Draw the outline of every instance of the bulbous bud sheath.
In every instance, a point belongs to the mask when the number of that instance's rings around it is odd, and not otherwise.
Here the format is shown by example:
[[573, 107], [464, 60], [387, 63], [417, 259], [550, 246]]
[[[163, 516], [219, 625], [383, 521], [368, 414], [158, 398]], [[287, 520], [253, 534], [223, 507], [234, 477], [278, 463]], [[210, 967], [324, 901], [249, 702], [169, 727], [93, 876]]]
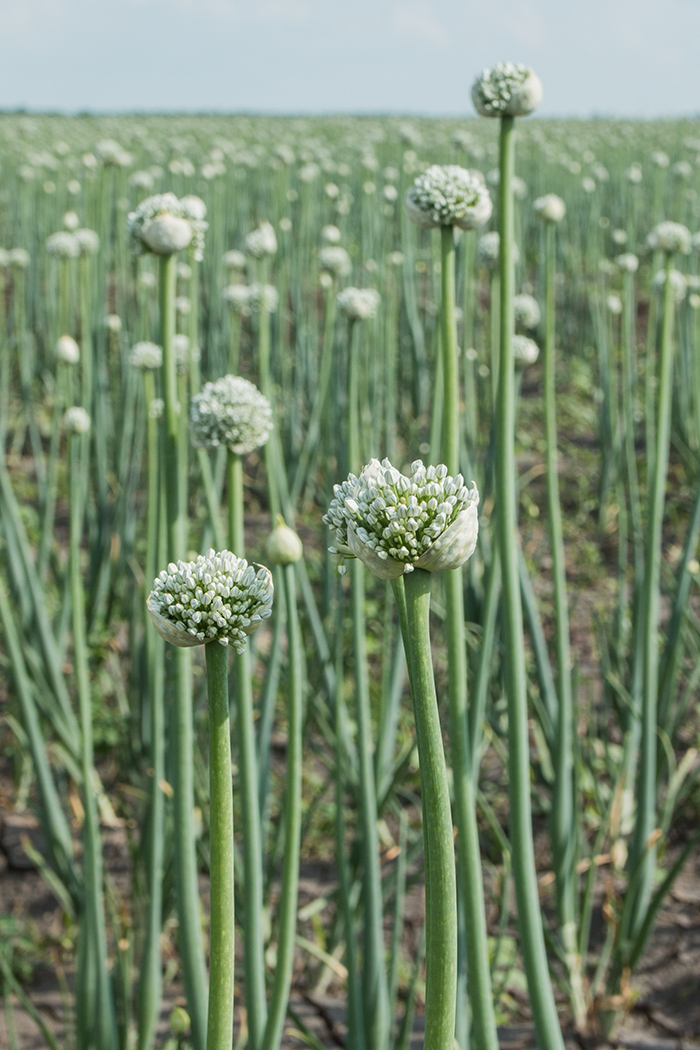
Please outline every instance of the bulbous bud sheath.
[[386, 459], [381, 462], [373, 458], [363, 469], [359, 476], [349, 475], [346, 481], [334, 487], [334, 497], [323, 520], [333, 529], [335, 542], [331, 552], [358, 557], [379, 578], [391, 579], [420, 568], [434, 573], [462, 566], [474, 552], [478, 534], [478, 509], [479, 495], [475, 485], [467, 488], [461, 475], [450, 477], [444, 465], [425, 467], [421, 460], [413, 462], [410, 476], [403, 475]]
[[485, 69], [475, 79], [471, 93], [475, 108], [481, 115], [494, 118], [504, 116], [518, 117], [528, 115], [538, 108], [542, 101], [543, 89], [540, 79], [530, 67], [520, 64], [502, 62], [489, 69]]
[[293, 529], [286, 525], [282, 516], [278, 515], [277, 524], [269, 536], [267, 544], [267, 555], [270, 562], [276, 565], [286, 565], [298, 562], [303, 557], [303, 547], [301, 539]]

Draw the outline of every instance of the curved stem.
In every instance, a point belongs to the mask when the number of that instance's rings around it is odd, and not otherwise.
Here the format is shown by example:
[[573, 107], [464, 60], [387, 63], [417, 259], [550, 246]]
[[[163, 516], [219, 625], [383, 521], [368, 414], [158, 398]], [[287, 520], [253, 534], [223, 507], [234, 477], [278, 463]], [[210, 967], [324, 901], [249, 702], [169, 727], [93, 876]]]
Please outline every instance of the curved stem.
[[233, 1034], [234, 985], [234, 882], [233, 803], [228, 686], [228, 649], [217, 642], [210, 642], [205, 646], [209, 711], [210, 867], [210, 948], [207, 1050], [231, 1050]]
[[457, 913], [455, 867], [449, 788], [433, 672], [429, 632], [430, 574], [419, 569], [405, 576], [406, 608], [412, 672], [414, 712], [419, 759], [425, 852], [429, 863], [426, 870], [426, 969], [424, 1050], [452, 1050], [454, 1040], [457, 968]]
[[508, 757], [511, 843], [520, 939], [534, 1022], [540, 1050], [562, 1050], [563, 1042], [547, 964], [533, 848], [530, 790], [529, 738], [522, 610], [518, 566], [518, 545], [514, 440], [515, 401], [514, 396], [514, 368], [512, 347], [514, 270], [512, 254], [513, 236], [513, 210], [512, 181], [514, 170], [513, 117], [503, 116], [501, 120], [500, 147], [499, 220], [500, 248], [500, 346], [496, 420], [497, 435], [496, 490], [498, 509], [496, 521], [502, 573], [502, 619], [504, 639], [504, 674], [508, 705]]

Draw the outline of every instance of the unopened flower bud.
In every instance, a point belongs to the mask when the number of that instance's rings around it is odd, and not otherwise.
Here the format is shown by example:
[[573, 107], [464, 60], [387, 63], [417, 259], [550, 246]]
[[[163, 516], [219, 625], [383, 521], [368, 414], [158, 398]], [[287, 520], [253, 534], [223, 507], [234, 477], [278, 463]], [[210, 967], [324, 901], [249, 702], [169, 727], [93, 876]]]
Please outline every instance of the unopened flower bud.
[[267, 544], [267, 553], [269, 561], [276, 565], [288, 565], [299, 561], [303, 555], [303, 546], [300, 538], [294, 530], [286, 525], [282, 516], [278, 514], [277, 524], [269, 536]]

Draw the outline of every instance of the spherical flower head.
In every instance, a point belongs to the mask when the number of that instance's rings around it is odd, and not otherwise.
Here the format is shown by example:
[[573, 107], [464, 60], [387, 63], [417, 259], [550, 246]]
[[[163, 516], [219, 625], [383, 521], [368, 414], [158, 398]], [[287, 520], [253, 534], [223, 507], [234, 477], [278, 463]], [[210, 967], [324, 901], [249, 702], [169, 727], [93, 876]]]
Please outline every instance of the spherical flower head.
[[149, 197], [143, 200], [134, 212], [130, 213], [127, 220], [127, 229], [131, 251], [138, 255], [148, 252], [158, 255], [170, 255], [193, 244], [195, 259], [199, 260], [203, 257], [204, 235], [208, 224], [202, 220], [194, 217], [188, 205], [181, 202], [172, 192]]
[[531, 68], [521, 64], [502, 62], [489, 69], [485, 69], [474, 81], [471, 93], [474, 106], [481, 115], [488, 117], [510, 116], [515, 117], [528, 115], [538, 108], [542, 100], [543, 90], [541, 81]]
[[539, 354], [539, 347], [533, 340], [523, 335], [514, 335], [512, 338], [512, 347], [514, 364], [516, 368], [522, 369], [531, 365], [537, 361]]
[[79, 217], [75, 211], [68, 211], [63, 216], [63, 224], [66, 229], [71, 232], [75, 232], [80, 224]]
[[244, 253], [238, 250], [234, 249], [225, 253], [222, 259], [224, 267], [230, 270], [236, 270], [241, 271], [245, 270], [246, 264], [246, 259]]
[[268, 313], [273, 313], [277, 311], [279, 304], [279, 294], [274, 286], [255, 283], [249, 286], [248, 293], [248, 301], [249, 307], [255, 314], [263, 310]]
[[656, 167], [664, 169], [669, 167], [670, 161], [668, 154], [660, 150], [652, 151], [651, 158], [652, 162]]
[[69, 335], [62, 335], [57, 341], [55, 348], [55, 355], [58, 361], [66, 364], [73, 365], [78, 363], [80, 359], [80, 351], [79, 346], [75, 340]]
[[160, 398], [153, 398], [148, 407], [148, 414], [150, 419], [157, 420], [161, 419], [164, 411], [164, 401]]
[[151, 172], [142, 170], [133, 173], [129, 179], [129, 184], [133, 189], [148, 191], [152, 189], [154, 185], [154, 178]]
[[162, 359], [163, 355], [161, 347], [151, 342], [146, 341], [142, 341], [135, 344], [130, 351], [129, 356], [129, 363], [134, 367], [142, 370], [159, 368], [162, 364]]
[[408, 189], [405, 199], [407, 212], [411, 221], [424, 228], [435, 228], [443, 226], [456, 226], [463, 229], [474, 229], [484, 224], [492, 213], [492, 203], [487, 189], [482, 179], [474, 173], [457, 165], [438, 166], [434, 165], [416, 178], [413, 186]]
[[[480, 237], [477, 247], [477, 257], [479, 264], [489, 270], [495, 270], [498, 266], [499, 262], [500, 244], [500, 239], [498, 231], [489, 231]], [[519, 249], [517, 245], [513, 244], [511, 249], [513, 262], [517, 263], [519, 259]]]
[[4, 268], [10, 265], [10, 253], [5, 249], [0, 247], [0, 268]]
[[60, 259], [64, 259], [77, 258], [80, 254], [80, 246], [78, 241], [73, 233], [66, 231], [59, 231], [47, 237], [46, 244], [47, 253], [53, 257]]
[[108, 331], [114, 334], [118, 334], [122, 328], [122, 322], [120, 316], [117, 314], [109, 314], [104, 319], [104, 324]]
[[84, 408], [77, 406], [73, 406], [68, 409], [64, 416], [64, 426], [68, 433], [75, 435], [81, 435], [85, 434], [89, 431], [91, 423], [90, 416]]
[[250, 298], [250, 290], [247, 285], [239, 284], [232, 284], [222, 290], [222, 298], [235, 313], [240, 316], [247, 316], [251, 313]]
[[660, 251], [670, 254], [676, 253], [689, 254], [691, 250], [691, 233], [685, 225], [670, 221], [665, 221], [658, 224], [650, 234], [647, 239], [648, 246], [655, 251]]
[[182, 648], [215, 642], [225, 646], [232, 645], [239, 654], [245, 651], [248, 635], [257, 630], [270, 615], [273, 597], [273, 586], [271, 572], [263, 566], [251, 564], [226, 550], [217, 552], [212, 549], [190, 562], [172, 563], [156, 577], [146, 605], [156, 630], [167, 641]]
[[385, 579], [396, 578], [417, 568], [437, 572], [455, 568], [465, 563], [474, 551], [478, 533], [478, 509], [479, 495], [475, 485], [467, 488], [461, 475], [450, 477], [444, 465], [426, 467], [419, 459], [412, 464], [410, 476], [403, 475], [386, 459], [381, 462], [373, 458], [357, 477], [351, 473], [343, 484], [334, 486], [334, 496], [323, 520], [334, 532], [333, 552], [357, 557], [379, 577]]
[[513, 307], [515, 324], [520, 326], [529, 331], [534, 331], [539, 326], [541, 318], [541, 313], [539, 305], [537, 301], [533, 296], [526, 294], [517, 294], [513, 300]]
[[208, 448], [224, 447], [239, 455], [248, 453], [266, 443], [273, 428], [271, 404], [253, 384], [241, 377], [226, 374], [219, 379], [205, 384], [201, 392], [193, 397], [190, 409], [190, 424], [193, 441], [196, 446]]
[[9, 264], [10, 266], [20, 270], [25, 270], [29, 267], [31, 259], [30, 253], [25, 248], [14, 248], [9, 251]]
[[266, 256], [273, 256], [277, 251], [277, 241], [274, 229], [269, 222], [265, 221], [259, 225], [257, 229], [248, 234], [245, 240], [245, 249], [246, 253], [254, 258], [260, 259]]
[[286, 525], [282, 516], [278, 515], [276, 525], [268, 538], [267, 547], [267, 558], [273, 565], [286, 565], [298, 562], [303, 557], [303, 547], [301, 539], [293, 529]]
[[80, 228], [75, 230], [74, 234], [75, 238], [78, 243], [81, 256], [89, 256], [96, 255], [99, 250], [100, 244], [99, 235], [93, 230], [86, 228]]
[[606, 308], [611, 315], [618, 316], [622, 313], [623, 305], [619, 295], [611, 294], [606, 297]]
[[198, 347], [191, 348], [189, 336], [183, 333], [179, 333], [173, 336], [173, 350], [176, 368], [180, 374], [189, 374], [191, 360], [200, 361], [200, 352]]
[[325, 245], [336, 245], [340, 243], [341, 237], [341, 233], [338, 227], [332, 224], [328, 224], [321, 229], [321, 239]]
[[193, 194], [188, 194], [180, 199], [180, 204], [185, 210], [191, 219], [195, 221], [202, 221], [206, 219], [207, 209], [205, 202], [199, 197]]
[[540, 218], [547, 222], [558, 223], [563, 219], [566, 213], [566, 206], [563, 200], [556, 194], [550, 193], [536, 199], [533, 203], [533, 209]]
[[592, 177], [588, 176], [584, 176], [581, 181], [581, 187], [585, 193], [592, 194], [596, 189], [596, 182]]
[[[684, 298], [687, 291], [687, 283], [686, 278], [678, 269], [673, 268], [668, 272], [668, 277], [671, 287], [671, 293], [674, 303], [679, 304]], [[660, 270], [654, 276], [652, 280], [652, 286], [655, 292], [663, 294], [666, 283], [666, 270]]]
[[345, 249], [338, 245], [330, 245], [320, 249], [318, 260], [320, 270], [338, 278], [349, 275], [352, 269], [352, 265], [349, 254]]
[[336, 300], [338, 309], [343, 316], [353, 321], [373, 318], [376, 314], [380, 301], [380, 294], [374, 289], [361, 289], [349, 287], [339, 293]]
[[629, 273], [634, 273], [637, 271], [639, 264], [639, 259], [634, 253], [628, 252], [620, 255], [615, 259], [616, 264], [621, 271]]

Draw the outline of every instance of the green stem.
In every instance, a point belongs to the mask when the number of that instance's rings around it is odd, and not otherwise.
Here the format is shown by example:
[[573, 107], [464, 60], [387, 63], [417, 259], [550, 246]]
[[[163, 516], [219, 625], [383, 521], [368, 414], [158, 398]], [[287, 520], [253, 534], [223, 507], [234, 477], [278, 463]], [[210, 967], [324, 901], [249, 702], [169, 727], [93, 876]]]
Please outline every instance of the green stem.
[[234, 990], [234, 875], [233, 802], [228, 685], [228, 649], [217, 642], [210, 642], [205, 647], [209, 709], [210, 858], [210, 948], [207, 1050], [231, 1050], [233, 1031]]
[[[478, 830], [476, 820], [475, 780], [472, 770], [472, 755], [468, 734], [467, 671], [462, 570], [458, 568], [444, 574], [447, 634], [449, 719], [455, 812], [458, 830], [457, 842], [461, 877], [460, 889], [465, 909], [466, 943], [473, 1028], [476, 1046], [481, 1050], [497, 1050], [498, 1044], [491, 985]], [[444, 392], [442, 438], [443, 461], [453, 476], [459, 472], [459, 379], [455, 309], [455, 249], [453, 228], [449, 225], [441, 230], [442, 328], [442, 349]]]
[[70, 577], [74, 659], [81, 734], [81, 768], [84, 791], [84, 888], [85, 896], [80, 931], [84, 981], [78, 986], [78, 1022], [82, 1046], [99, 1050], [114, 1050], [116, 1029], [111, 985], [107, 964], [107, 944], [103, 895], [102, 852], [95, 795], [91, 789], [94, 767], [92, 729], [92, 713], [85, 628], [84, 597], [80, 560], [83, 519], [82, 484], [80, 466], [84, 436], [72, 435], [69, 440], [71, 488], [70, 519]]
[[552, 849], [556, 883], [556, 894], [561, 938], [570, 982], [572, 1006], [577, 1026], [582, 1030], [587, 1020], [580, 957], [577, 947], [576, 924], [576, 848], [573, 770], [573, 707], [570, 642], [562, 517], [559, 490], [556, 409], [555, 352], [555, 223], [547, 222], [546, 229], [544, 382], [547, 496], [554, 591], [557, 674], [557, 719], [555, 729], [555, 778], [552, 802]]
[[405, 586], [416, 733], [419, 757], [425, 852], [429, 862], [426, 873], [426, 933], [425, 1050], [452, 1050], [455, 1029], [457, 965], [457, 915], [455, 865], [449, 787], [433, 672], [429, 627], [430, 573], [417, 569], [405, 576]]
[[514, 395], [514, 366], [512, 349], [514, 272], [512, 255], [513, 235], [513, 210], [512, 181], [514, 170], [513, 118], [501, 117], [499, 211], [501, 302], [500, 307], [500, 348], [496, 419], [497, 437], [496, 479], [497, 525], [502, 575], [502, 620], [504, 639], [504, 674], [508, 705], [508, 758], [511, 840], [518, 920], [522, 952], [534, 1022], [540, 1050], [562, 1050], [563, 1042], [547, 964], [533, 848], [530, 790], [529, 740], [523, 624], [518, 565], [518, 541], [516, 503], [517, 490], [514, 445], [515, 400]]
[[[194, 819], [192, 692], [191, 657], [189, 649], [176, 647], [173, 653], [175, 684], [173, 728], [174, 770], [174, 794], [175, 876], [179, 920], [178, 935], [187, 1003], [192, 1025], [192, 1039], [195, 1050], [204, 1050], [206, 1045], [207, 999], [206, 971], [202, 939]], [[167, 554], [169, 561], [186, 557], [187, 543], [186, 499], [182, 490], [182, 478], [179, 467], [179, 419], [182, 408], [177, 399], [177, 374], [173, 344], [175, 322], [176, 256], [160, 257], [160, 312], [163, 371], [164, 421], [163, 430], [163, 475], [166, 497], [167, 523]]]
[[656, 447], [648, 496], [647, 546], [642, 598], [643, 640], [642, 732], [637, 790], [637, 814], [630, 854], [630, 871], [640, 863], [643, 868], [632, 906], [630, 936], [634, 938], [641, 928], [651, 895], [656, 861], [656, 850], [647, 846], [655, 825], [656, 805], [657, 704], [658, 700], [658, 641], [662, 528], [669, 455], [672, 387], [674, 304], [671, 281], [672, 255], [667, 255], [658, 383], [658, 405], [655, 431]]
[[279, 1050], [292, 979], [296, 928], [301, 827], [302, 717], [303, 713], [302, 648], [297, 609], [295, 567], [291, 564], [284, 567], [284, 587], [286, 600], [289, 667], [287, 757], [285, 784], [285, 847], [280, 901], [276, 967], [268, 1018], [260, 1050]]
[[[243, 929], [245, 991], [250, 1050], [259, 1050], [266, 1022], [265, 967], [263, 929], [263, 884], [261, 818], [258, 800], [258, 779], [249, 652], [247, 650], [236, 659], [234, 666], [234, 694], [237, 707], [237, 731], [239, 746], [239, 766], [245, 902]], [[227, 503], [229, 530], [229, 548], [238, 557], [245, 557], [244, 532], [242, 458], [229, 451], [227, 455]]]

